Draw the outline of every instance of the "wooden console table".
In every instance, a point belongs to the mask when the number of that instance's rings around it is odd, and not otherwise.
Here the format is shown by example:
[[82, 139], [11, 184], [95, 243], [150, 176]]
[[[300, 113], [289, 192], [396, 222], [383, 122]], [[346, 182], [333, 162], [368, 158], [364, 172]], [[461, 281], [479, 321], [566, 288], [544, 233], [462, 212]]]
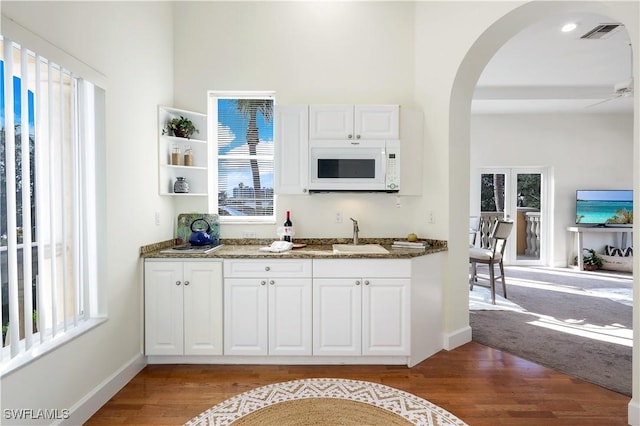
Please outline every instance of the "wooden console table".
[[576, 244], [577, 246], [577, 265], [579, 270], [583, 270], [583, 233], [606, 233], [621, 234], [621, 248], [627, 248], [628, 235], [632, 234], [632, 227], [618, 227], [610, 226], [600, 227], [594, 226], [592, 227], [582, 226], [567, 227], [567, 231], [573, 235], [572, 241], [573, 245], [568, 249], [568, 265], [572, 265], [573, 258], [576, 254]]

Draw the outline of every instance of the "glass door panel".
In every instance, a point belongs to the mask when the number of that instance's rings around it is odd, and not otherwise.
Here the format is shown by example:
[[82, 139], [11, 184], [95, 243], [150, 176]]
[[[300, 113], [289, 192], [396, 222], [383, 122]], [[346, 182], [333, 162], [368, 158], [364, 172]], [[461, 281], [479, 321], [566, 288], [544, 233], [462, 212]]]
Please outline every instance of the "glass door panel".
[[515, 240], [516, 242], [516, 261], [539, 261], [541, 257], [541, 224], [542, 184], [542, 173], [527, 173], [514, 170], [514, 179], [516, 182], [516, 195], [517, 199], [516, 212]]
[[489, 243], [489, 237], [494, 224], [498, 219], [502, 219], [506, 217], [505, 203], [506, 199], [506, 187], [508, 183], [508, 174], [498, 171], [495, 172], [489, 171], [481, 174], [480, 189], [480, 213], [479, 234], [477, 239], [479, 247], [488, 247]]
[[480, 176], [480, 225], [477, 246], [488, 247], [490, 232], [496, 220], [504, 218], [515, 220], [514, 230], [509, 238], [505, 254], [505, 263], [513, 265], [544, 265], [546, 254], [544, 240], [546, 233], [545, 229], [548, 225], [544, 211], [546, 203], [544, 199], [545, 190], [544, 169], [522, 168], [503, 168], [499, 169], [482, 169]]

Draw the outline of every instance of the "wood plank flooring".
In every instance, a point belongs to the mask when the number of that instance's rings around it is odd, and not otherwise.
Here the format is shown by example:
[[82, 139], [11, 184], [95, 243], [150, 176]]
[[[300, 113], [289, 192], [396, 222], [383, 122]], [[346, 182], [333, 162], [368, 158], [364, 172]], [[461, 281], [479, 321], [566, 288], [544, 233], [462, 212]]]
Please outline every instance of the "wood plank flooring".
[[442, 351], [413, 368], [402, 366], [280, 366], [258, 365], [149, 365], [97, 412], [86, 425], [180, 425], [218, 403], [239, 393], [268, 384], [298, 379], [321, 377], [341, 378], [376, 382], [415, 394], [447, 410], [472, 426], [504, 425], [509, 426], [550, 426], [627, 425], [627, 406], [630, 399], [626, 396], [560, 373], [514, 356], [471, 342], [452, 351]]

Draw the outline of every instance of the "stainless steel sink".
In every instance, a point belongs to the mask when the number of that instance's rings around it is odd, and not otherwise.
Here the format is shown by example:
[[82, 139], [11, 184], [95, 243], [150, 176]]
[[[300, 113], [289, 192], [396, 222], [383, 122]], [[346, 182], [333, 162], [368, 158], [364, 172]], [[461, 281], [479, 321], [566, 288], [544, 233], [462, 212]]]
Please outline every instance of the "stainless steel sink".
[[333, 253], [336, 254], [386, 254], [390, 252], [379, 244], [364, 244], [360, 245], [344, 244], [333, 244]]

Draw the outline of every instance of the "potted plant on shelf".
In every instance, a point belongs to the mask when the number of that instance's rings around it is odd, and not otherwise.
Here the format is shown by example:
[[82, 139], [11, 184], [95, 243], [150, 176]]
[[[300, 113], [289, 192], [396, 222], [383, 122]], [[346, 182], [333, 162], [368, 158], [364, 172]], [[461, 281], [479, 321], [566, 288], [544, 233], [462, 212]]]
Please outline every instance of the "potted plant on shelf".
[[189, 139], [195, 133], [199, 133], [199, 130], [195, 126], [191, 120], [183, 116], [179, 116], [181, 117], [168, 120], [166, 124], [162, 134], [172, 134], [177, 137], [180, 137]]
[[596, 254], [595, 250], [591, 249], [584, 249], [583, 254], [583, 260], [584, 270], [591, 271], [596, 270], [602, 267], [603, 263], [603, 259]]

